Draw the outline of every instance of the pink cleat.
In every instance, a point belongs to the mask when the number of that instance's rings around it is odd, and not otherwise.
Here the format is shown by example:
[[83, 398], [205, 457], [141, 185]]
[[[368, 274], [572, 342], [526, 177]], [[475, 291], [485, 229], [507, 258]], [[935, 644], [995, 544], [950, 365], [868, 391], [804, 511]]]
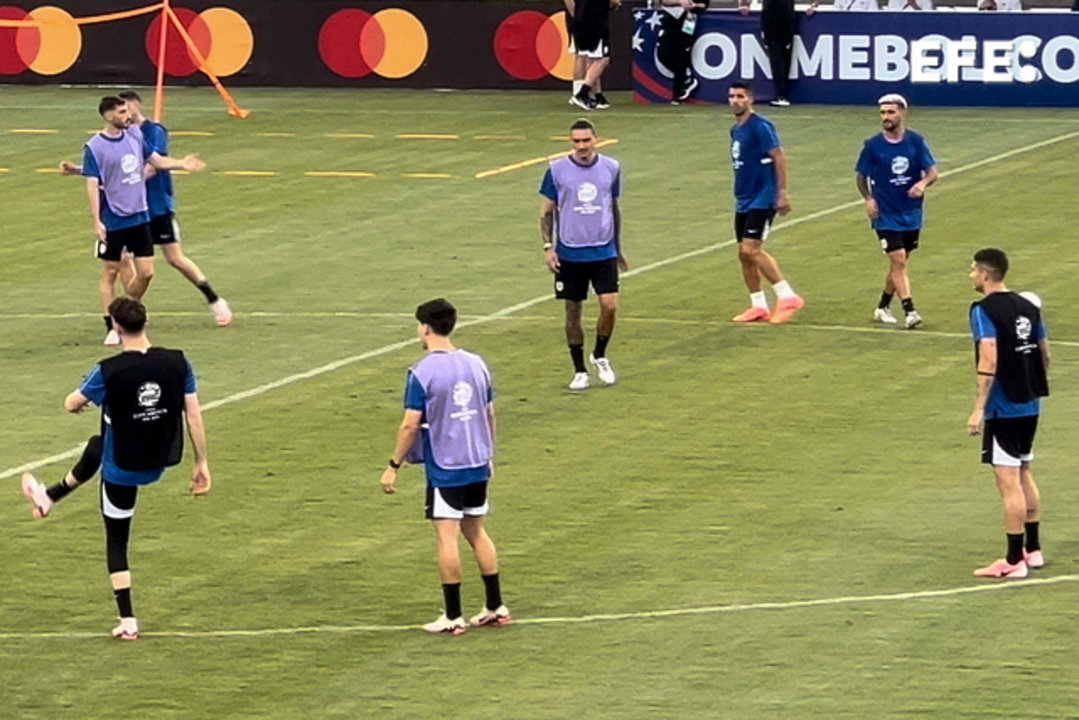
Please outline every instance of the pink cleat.
[[139, 636], [139, 631], [137, 621], [135, 617], [126, 617], [120, 619], [120, 623], [112, 630], [112, 637], [120, 640], [131, 641], [137, 640]]
[[805, 303], [804, 299], [798, 295], [793, 296], [795, 297], [777, 300], [775, 311], [770, 320], [771, 324], [782, 324], [787, 322], [798, 311], [804, 307]]
[[1044, 556], [1041, 550], [1036, 550], [1028, 553], [1024, 550], [1024, 561], [1029, 569], [1039, 569], [1044, 567], [1046, 563]]
[[747, 323], [761, 321], [767, 321], [770, 316], [770, 311], [766, 308], [751, 307], [733, 318], [733, 321], [737, 323]]
[[47, 496], [45, 486], [36, 479], [31, 473], [24, 473], [21, 478], [21, 486], [23, 494], [32, 502], [33, 506], [32, 513], [35, 518], [45, 518], [49, 513], [53, 504], [53, 500]]
[[1008, 563], [1005, 559], [998, 559], [988, 566], [974, 570], [974, 576], [979, 577], [995, 578], [1018, 579], [1027, 577], [1028, 573], [1028, 566], [1023, 560], [1015, 564]]
[[223, 298], [220, 298], [209, 306], [214, 316], [216, 321], [219, 326], [228, 326], [233, 321], [233, 314], [228, 304]]
[[491, 627], [505, 625], [512, 622], [512, 617], [508, 609], [505, 605], [501, 605], [495, 610], [490, 610], [485, 608], [478, 614], [470, 619], [469, 624], [474, 627], [487, 626]]

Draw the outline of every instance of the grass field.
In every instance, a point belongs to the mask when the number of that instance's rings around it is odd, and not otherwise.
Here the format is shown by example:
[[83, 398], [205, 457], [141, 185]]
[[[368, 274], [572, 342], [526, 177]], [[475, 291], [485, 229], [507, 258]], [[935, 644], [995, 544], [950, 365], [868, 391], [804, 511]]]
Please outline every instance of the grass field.
[[[1048, 718], [1077, 717], [1079, 519], [1074, 433], [1079, 421], [1079, 328], [1074, 239], [1078, 132], [1074, 110], [914, 109], [910, 124], [929, 138], [945, 177], [930, 193], [927, 228], [912, 267], [915, 297], [927, 323], [912, 333], [870, 323], [885, 267], [854, 190], [852, 167], [863, 138], [877, 131], [874, 108], [805, 106], [772, 113], [791, 158], [793, 211], [768, 243], [808, 306], [787, 327], [735, 327], [727, 321], [747, 303], [733, 249], [726, 109], [632, 106], [625, 95], [596, 120], [624, 170], [625, 249], [632, 266], [610, 355], [621, 382], [575, 395], [564, 388], [572, 372], [538, 244], [539, 163], [477, 180], [476, 174], [561, 151], [573, 113], [562, 94], [242, 90], [237, 99], [254, 112], [246, 122], [228, 118], [211, 90], [174, 90], [166, 107], [176, 155], [198, 150], [209, 169], [177, 180], [184, 246], [238, 313], [234, 327], [217, 329], [197, 292], [161, 261], [148, 298], [154, 342], [185, 349], [199, 375], [216, 486], [204, 501], [186, 496], [187, 463], [141, 496], [132, 545], [135, 608], [146, 636], [130, 645], [107, 638], [113, 617], [95, 489], [85, 488], [36, 522], [19, 494], [16, 467], [71, 450], [96, 428], [96, 415], [67, 416], [60, 401], [104, 353], [87, 205], [81, 181], [37, 171], [78, 156], [96, 118], [97, 89], [1, 88], [0, 99], [0, 455], [2, 555], [0, 578], [0, 718]], [[456, 638], [430, 637], [417, 629], [441, 607], [432, 533], [422, 518], [423, 473], [403, 470], [398, 495], [382, 497], [377, 481], [394, 440], [405, 368], [420, 357], [411, 312], [419, 302], [443, 294], [465, 315], [456, 341], [486, 357], [494, 372], [501, 432], [490, 530], [500, 549], [504, 590], [518, 624]], [[1043, 295], [1055, 356], [1035, 466], [1045, 502], [1043, 539], [1050, 564], [1030, 581], [976, 584], [970, 570], [1004, 551], [997, 491], [964, 429], [975, 388], [966, 307], [975, 298], [966, 275], [974, 250], [1002, 246], [1013, 260], [1009, 285]], [[483, 588], [470, 564], [463, 589], [467, 610], [479, 609]], [[51, 483], [70, 466], [68, 458], [35, 470]], [[311, 176], [309, 172], [370, 173], [372, 177]]]

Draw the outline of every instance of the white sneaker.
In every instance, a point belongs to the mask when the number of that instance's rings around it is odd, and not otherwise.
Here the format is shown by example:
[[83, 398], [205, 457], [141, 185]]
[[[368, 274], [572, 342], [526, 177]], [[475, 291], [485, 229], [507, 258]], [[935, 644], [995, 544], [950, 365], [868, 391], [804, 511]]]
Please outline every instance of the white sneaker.
[[120, 339], [117, 333], [114, 329], [110, 329], [107, 333], [104, 339], [103, 344], [106, 346], [119, 346], [121, 343]]
[[905, 324], [908, 329], [913, 329], [922, 324], [922, 318], [917, 311], [912, 311], [906, 314]]
[[49, 513], [53, 504], [53, 500], [47, 496], [45, 486], [41, 483], [30, 473], [24, 473], [21, 478], [21, 486], [23, 494], [33, 503], [32, 515], [36, 518], [45, 518]]
[[439, 618], [434, 621], [423, 626], [424, 631], [434, 634], [444, 634], [459, 635], [463, 634], [467, 631], [468, 627], [463, 617], [459, 617], [451, 621], [444, 612]]
[[508, 624], [513, 620], [507, 607], [504, 604], [499, 606], [496, 610], [490, 610], [485, 607], [480, 613], [474, 616], [469, 620], [469, 624], [474, 627], [485, 626], [498, 626]]
[[139, 631], [136, 618], [132, 617], [120, 618], [120, 622], [112, 631], [112, 637], [122, 640], [137, 640], [139, 636]]
[[683, 91], [676, 100], [683, 102], [689, 99], [699, 86], [699, 81], [693, 76], [686, 85]]
[[209, 306], [215, 317], [216, 321], [219, 326], [227, 326], [232, 322], [233, 318], [232, 312], [228, 304], [223, 298], [220, 298]]
[[873, 319], [884, 324], [897, 324], [898, 322], [897, 318], [896, 318], [889, 307], [882, 308], [878, 308], [874, 310]]
[[596, 358], [594, 355], [589, 355], [589, 363], [597, 369], [597, 373], [602, 382], [608, 385], [612, 385], [616, 383], [616, 375], [612, 368], [609, 360], [605, 357]]
[[770, 105], [776, 107], [788, 107], [791, 105], [790, 101], [785, 98], [781, 97], [777, 97], [769, 102]]
[[591, 383], [587, 372], [574, 373], [575, 374], [569, 385], [569, 389], [577, 391], [587, 389]]

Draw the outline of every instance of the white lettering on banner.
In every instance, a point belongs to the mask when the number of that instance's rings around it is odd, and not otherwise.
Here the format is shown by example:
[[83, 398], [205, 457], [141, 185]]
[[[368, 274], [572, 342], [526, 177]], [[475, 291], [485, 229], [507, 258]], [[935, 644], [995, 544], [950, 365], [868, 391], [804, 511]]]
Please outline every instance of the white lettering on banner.
[[[1012, 39], [979, 40], [973, 35], [954, 40], [935, 33], [908, 40], [898, 35], [819, 35], [811, 47], [800, 35], [794, 37], [790, 78], [808, 77], [824, 80], [931, 83], [935, 84], [1016, 83], [1033, 83], [1045, 76], [1057, 84], [1079, 83], [1079, 36], [1061, 35], [1046, 40], [1032, 35], [1022, 35]], [[695, 72], [703, 78], [713, 80], [729, 79], [738, 69], [741, 78], [771, 77], [766, 51], [757, 35], [742, 32], [737, 38], [718, 32], [709, 32], [700, 36], [693, 46], [692, 61]], [[1032, 63], [1040, 61], [1041, 69]]]
[[793, 46], [792, 79], [796, 79], [802, 75], [828, 81], [832, 80], [834, 75], [833, 48], [833, 37], [830, 33], [818, 36], [817, 42], [811, 53], [807, 51], [801, 36], [795, 36]]
[[[841, 35], [839, 39], [839, 80], [871, 80], [871, 73], [868, 64], [868, 51], [871, 41], [869, 35]], [[860, 65], [865, 67], [855, 67]]]
[[909, 47], [906, 39], [897, 35], [880, 35], [874, 37], [874, 79], [878, 81], [891, 82], [904, 80], [909, 76], [910, 66], [907, 57]]
[[[727, 35], [717, 32], [709, 32], [701, 35], [693, 45], [691, 60], [695, 72], [703, 78], [713, 80], [724, 79], [732, 74], [737, 64], [738, 54], [735, 43]], [[719, 62], [715, 65], [710, 65], [708, 59], [708, 50], [712, 48], [717, 48], [719, 52]]]

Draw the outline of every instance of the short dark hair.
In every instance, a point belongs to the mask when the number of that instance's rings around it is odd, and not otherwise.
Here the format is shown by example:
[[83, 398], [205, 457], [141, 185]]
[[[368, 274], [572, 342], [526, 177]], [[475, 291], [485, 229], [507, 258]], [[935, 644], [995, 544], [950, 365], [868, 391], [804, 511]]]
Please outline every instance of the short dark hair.
[[426, 302], [418, 306], [415, 315], [416, 319], [421, 323], [429, 326], [438, 336], [449, 336], [455, 327], [457, 316], [456, 308], [444, 298], [437, 298]]
[[973, 259], [976, 264], [980, 266], [988, 272], [992, 280], [999, 282], [1004, 280], [1009, 268], [1009, 262], [1005, 252], [995, 248], [984, 248], [975, 253]]
[[754, 96], [754, 91], [752, 85], [747, 81], [734, 81], [729, 87], [729, 89], [741, 89], [745, 91], [747, 95]]
[[131, 100], [140, 103], [142, 102], [140, 95], [134, 90], [128, 90], [130, 91], [125, 91], [118, 94], [118, 97], [126, 101]]
[[594, 124], [586, 118], [580, 118], [571, 125], [570, 132], [577, 130], [589, 130], [593, 136], [597, 135]]
[[114, 96], [107, 96], [102, 98], [99, 104], [99, 113], [103, 118], [106, 113], [115, 109], [125, 104], [125, 101], [118, 97]]
[[147, 315], [145, 307], [140, 301], [129, 297], [121, 297], [116, 299], [109, 305], [108, 312], [114, 323], [118, 325], [125, 333], [136, 335], [143, 332], [147, 319]]

